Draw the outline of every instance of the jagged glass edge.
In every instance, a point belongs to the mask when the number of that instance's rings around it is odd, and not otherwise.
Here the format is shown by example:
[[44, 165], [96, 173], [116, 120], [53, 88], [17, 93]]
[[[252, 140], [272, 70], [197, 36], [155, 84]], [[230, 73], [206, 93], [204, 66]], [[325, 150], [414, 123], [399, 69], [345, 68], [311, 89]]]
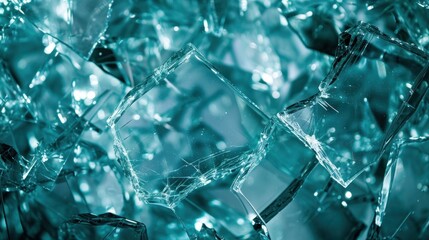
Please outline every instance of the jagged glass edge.
[[[148, 240], [147, 232], [147, 228], [145, 224], [137, 221], [108, 212], [109, 213], [105, 213], [97, 215], [92, 213], [83, 213], [73, 216], [66, 221], [62, 223], [62, 227], [69, 225], [67, 224], [74, 225], [84, 225], [89, 227], [108, 226], [114, 229], [129, 229], [133, 230], [140, 235], [140, 239], [144, 240]], [[109, 233], [106, 237], [110, 235]], [[61, 232], [61, 225], [60, 230]]]
[[[256, 113], [262, 117], [264, 121], [269, 121], [269, 117], [259, 109], [259, 107], [246, 96], [229, 81], [216, 70], [197, 49], [195, 46], [189, 43], [183, 48], [174, 54], [162, 65], [154, 70], [154, 72], [142, 83], [134, 87], [121, 101], [113, 113], [111, 117], [108, 118], [107, 123], [111, 127], [114, 140], [114, 145], [115, 151], [119, 158], [118, 160], [124, 164], [123, 169], [125, 173], [130, 179], [138, 195], [142, 196], [142, 202], [158, 204], [157, 203], [148, 201], [144, 196], [145, 195], [151, 194], [140, 188], [140, 182], [135, 171], [133, 169], [125, 147], [121, 142], [119, 138], [119, 129], [116, 124], [125, 112], [132, 104], [149, 91], [160, 84], [163, 79], [188, 60], [191, 56], [195, 57], [215, 74], [219, 80], [228, 85], [235, 93], [237, 95], [247, 102], [248, 106], [252, 108]], [[167, 206], [174, 207], [176, 203], [185, 198], [187, 194], [183, 195], [179, 195], [173, 203], [167, 202], [167, 199], [159, 199]], [[235, 182], [241, 182], [247, 175], [251, 171], [245, 171], [245, 173], [239, 173]], [[245, 158], [247, 156], [240, 156]]]
[[32, 105], [31, 104], [31, 100], [21, 89], [17, 82], [13, 79], [9, 69], [6, 63], [3, 59], [0, 59], [0, 66], [3, 70], [6, 75], [4, 76], [3, 77], [8, 86], [14, 90], [19, 95], [16, 95], [17, 98], [24, 103], [27, 110], [31, 115], [34, 118], [34, 122], [38, 120]]
[[[344, 187], [346, 187], [358, 177], [365, 169], [363, 169], [351, 177], [347, 181], [343, 181], [337, 167], [330, 162], [325, 153], [319, 144], [309, 141], [306, 134], [302, 132], [301, 128], [284, 120], [285, 116], [317, 103], [316, 99], [321, 96], [323, 97], [326, 92], [337, 79], [338, 75], [348, 63], [358, 56], [352, 53], [356, 50], [363, 49], [367, 47], [371, 39], [376, 37], [402, 48], [422, 58], [414, 60], [421, 60], [423, 65], [424, 65], [423, 61], [429, 59], [429, 56], [415, 46], [410, 44], [388, 36], [382, 32], [376, 27], [367, 23], [360, 22], [359, 24], [347, 30], [340, 35], [338, 47], [336, 53], [336, 58], [327, 76], [322, 81], [319, 86], [319, 92], [308, 98], [291, 105], [287, 107], [282, 111], [276, 114], [280, 121], [284, 123], [292, 132], [296, 136], [308, 147], [314, 151], [321, 165], [331, 170], [331, 177], [337, 182]], [[387, 147], [384, 143], [381, 150], [376, 159], [380, 158]], [[354, 44], [352, 43], [359, 40], [360, 44]]]
[[[412, 60], [419, 61], [423, 67], [429, 58], [429, 55], [415, 46], [411, 44], [390, 36], [382, 32], [376, 27], [368, 23], [360, 22], [360, 23], [340, 34], [338, 46], [336, 52], [335, 60], [327, 76], [324, 78], [319, 86], [319, 91], [326, 91], [329, 87], [336, 79], [338, 74], [345, 66], [352, 58], [358, 55], [351, 54], [356, 50], [366, 48], [371, 40], [375, 37], [404, 49], [416, 56], [420, 57], [420, 59], [416, 58]], [[358, 45], [352, 43], [356, 41], [361, 41], [362, 44]]]
[[108, 5], [108, 10], [105, 23], [103, 29], [100, 33], [97, 38], [98, 40], [93, 44], [91, 48], [86, 55], [83, 55], [83, 53], [79, 51], [76, 51], [73, 46], [70, 45], [65, 42], [59, 37], [56, 36], [49, 32], [44, 31], [42, 28], [38, 27], [36, 23], [35, 23], [25, 15], [21, 8], [24, 3], [23, 3], [18, 0], [10, 0], [10, 1], [14, 7], [21, 16], [18, 16], [29, 22], [36, 29], [42, 33], [47, 35], [55, 39], [59, 42], [66, 46], [74, 52], [86, 60], [89, 61], [90, 58], [98, 43], [108, 29], [111, 16], [112, 12], [112, 7], [115, 0], [110, 0], [110, 2]]
[[390, 152], [389, 159], [386, 165], [386, 169], [384, 174], [384, 178], [382, 183], [382, 187], [379, 193], [378, 202], [375, 213], [376, 213], [375, 217], [374, 222], [376, 226], [381, 227], [389, 199], [390, 194], [396, 174], [396, 164], [400, 158], [400, 153], [403, 147], [415, 144], [429, 142], [429, 137], [415, 137], [417, 138], [412, 138], [404, 140], [402, 139], [396, 139], [392, 146], [392, 151]]

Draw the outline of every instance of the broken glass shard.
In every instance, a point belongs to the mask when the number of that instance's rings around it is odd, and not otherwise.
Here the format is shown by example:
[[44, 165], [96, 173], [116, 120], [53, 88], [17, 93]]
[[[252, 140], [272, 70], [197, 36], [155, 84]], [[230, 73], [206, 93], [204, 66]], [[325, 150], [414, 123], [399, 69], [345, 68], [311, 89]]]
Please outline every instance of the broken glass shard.
[[[55, 51], [51, 53], [46, 61], [29, 82], [23, 86], [23, 90], [28, 96], [34, 104], [40, 120], [59, 126], [66, 124], [67, 119], [73, 119], [74, 115], [81, 116], [95, 100], [97, 98], [106, 91], [113, 93], [108, 100], [109, 104], [116, 104], [118, 100], [116, 96], [122, 97], [126, 90], [124, 84], [100, 70], [95, 64], [86, 61], [69, 50], [59, 43], [58, 48], [62, 48], [66, 54], [61, 54]], [[108, 114], [110, 107], [103, 107], [104, 115]], [[95, 118], [99, 120], [99, 116], [103, 115], [96, 114]], [[103, 120], [106, 121], [107, 117]]]
[[[92, 213], [97, 214], [101, 214], [107, 212], [120, 213], [124, 207], [124, 197], [122, 193], [123, 189], [118, 180], [118, 176], [115, 176], [114, 168], [108, 165], [112, 163], [110, 162], [106, 155], [96, 156], [87, 154], [95, 149], [100, 148], [81, 141], [75, 149], [72, 166], [64, 166], [62, 173], [72, 172], [74, 174], [66, 174], [64, 177], [73, 194], [75, 201], [86, 205], [86, 209]], [[70, 159], [67, 163], [71, 163]]]
[[219, 67], [220, 71], [229, 77], [234, 84], [238, 87], [267, 114], [274, 114], [284, 107], [279, 101], [284, 99], [284, 94], [285, 87], [283, 87], [284, 82], [281, 70], [280, 59], [274, 51], [269, 40], [265, 34], [262, 24], [259, 22], [249, 21], [233, 34], [225, 36], [221, 38], [213, 38], [208, 50], [208, 59], [214, 63]]
[[[255, 189], [261, 189], [260, 198], [258, 199], [258, 193], [252, 193], [250, 189], [246, 189], [245, 183], [243, 191], [247, 196], [251, 197], [251, 201], [260, 212], [261, 217], [271, 217], [266, 224], [272, 239], [290, 239], [299, 236], [306, 239], [317, 239], [321, 236], [325, 236], [330, 239], [345, 239], [360, 235], [365, 227], [350, 211], [349, 207], [344, 207], [345, 202], [343, 197], [336, 193], [336, 189], [339, 185], [334, 182], [329, 180], [329, 176], [321, 166], [311, 167], [311, 161], [307, 169], [303, 168], [301, 173], [307, 173], [296, 177], [289, 175], [280, 174], [272, 167], [265, 170], [270, 172], [259, 172], [260, 176], [264, 178], [259, 184], [267, 186], [265, 179], [270, 182], [269, 190], [259, 187], [255, 183]], [[294, 185], [297, 186], [296, 182], [301, 181], [304, 176], [304, 183], [299, 184], [299, 189], [295, 193], [285, 194], [284, 189], [292, 190]], [[342, 227], [333, 231], [324, 225], [335, 223]], [[254, 171], [260, 171], [261, 166], [267, 167], [270, 165], [263, 161]], [[273, 215], [270, 216], [268, 210], [273, 209], [275, 203], [278, 207]], [[249, 177], [249, 184], [253, 180]], [[283, 207], [283, 201], [287, 202]], [[252, 172], [249, 176], [254, 177]], [[270, 186], [272, 182], [274, 186]]]
[[148, 77], [154, 68], [161, 66], [161, 47], [157, 38], [146, 37], [141, 39], [137, 38], [130, 38], [118, 40], [112, 43], [104, 43], [102, 48], [96, 48], [91, 58], [94, 62], [101, 66], [104, 71], [124, 81], [127, 85], [132, 86], [138, 85]]
[[[339, 21], [341, 18], [345, 18], [345, 9], [348, 4], [342, 4], [335, 1], [309, 1], [305, 0], [303, 1], [286, 1], [281, 4], [281, 10], [288, 22], [291, 28], [295, 31], [302, 41], [308, 48], [320, 51], [332, 55], [334, 55], [340, 31], [344, 28], [342, 25], [347, 23], [347, 21]], [[336, 8], [332, 6], [335, 4]]]
[[[101, 239], [265, 239], [364, 239], [399, 238], [428, 239], [427, 174], [428, 100], [428, 58], [427, 1], [296, 0], [232, 1], [221, 0], [157, 1], [135, 0], [0, 0], [0, 190], [0, 238], [15, 239]], [[161, 66], [175, 52], [191, 41], [208, 60], [192, 47], [186, 47]], [[352, 27], [360, 21], [376, 26], [389, 37], [367, 24]]]
[[59, 239], [114, 239], [147, 240], [148, 238], [146, 231], [146, 226], [142, 223], [110, 213], [106, 213], [98, 215], [88, 213], [86, 214], [80, 214], [70, 219], [63, 224], [59, 230], [59, 234], [58, 235]]
[[154, 4], [153, 8], [154, 20], [155, 20], [158, 37], [164, 49], [172, 51], [176, 51], [182, 48], [187, 42], [196, 42], [200, 41], [201, 33], [203, 33], [202, 19], [199, 11], [198, 10], [198, 1], [175, 2], [163, 1], [162, 4]]
[[35, 184], [30, 184], [28, 185], [23, 182], [25, 173], [30, 168], [31, 164], [30, 165], [31, 154], [37, 146], [37, 137], [48, 136], [52, 133], [45, 127], [39, 124], [25, 121], [13, 121], [14, 129], [12, 125], [2, 124], [4, 128], [2, 130], [0, 136], [0, 142], [3, 148], [6, 152], [3, 157], [3, 163], [7, 170], [1, 176], [2, 180], [1, 189], [4, 191], [13, 191], [19, 189], [32, 189]]
[[276, 8], [265, 8], [252, 1], [247, 6], [247, 10], [243, 12], [238, 3], [229, 3], [226, 12], [224, 33], [219, 36], [211, 36], [200, 47], [217, 69], [235, 85], [265, 113], [270, 116], [280, 111], [298, 100], [312, 95], [317, 91], [317, 87], [328, 71], [334, 58], [305, 47], [293, 31], [289, 27], [285, 19]]
[[376, 215], [374, 219], [375, 230], [371, 231], [369, 236], [378, 236], [384, 238], [395, 238], [400, 239], [404, 238], [421, 239], [425, 239], [429, 237], [429, 216], [426, 214], [429, 209], [427, 203], [429, 200], [429, 177], [428, 173], [429, 169], [429, 140], [426, 138], [418, 138], [400, 143], [398, 143], [391, 155], [390, 163], [387, 168], [383, 184], [383, 188], [380, 194]]
[[427, 14], [429, 10], [428, 8], [429, 4], [427, 1], [399, 1], [394, 4], [397, 15], [399, 21], [403, 26], [404, 30], [408, 33], [411, 39], [410, 40], [419, 46], [425, 49], [429, 48], [429, 29], [425, 22], [429, 20]]
[[397, 18], [394, 6], [396, 2], [392, 1], [366, 1], [354, 0], [342, 1], [332, 0], [322, 1], [318, 0], [314, 1], [310, 0], [295, 0], [293, 1], [282, 1], [279, 8], [280, 11], [285, 17], [289, 26], [301, 40], [304, 45], [311, 49], [334, 56], [340, 33], [357, 24], [361, 21], [377, 26], [384, 32], [402, 39], [409, 40], [401, 35], [401, 29], [397, 24]]
[[[301, 142], [278, 120], [274, 119], [271, 128], [271, 132], [267, 136], [266, 146], [264, 146], [266, 153], [264, 160], [241, 182], [235, 182], [231, 188], [243, 196], [243, 201], [248, 201], [260, 214], [261, 219], [252, 219], [256, 221], [268, 223], [277, 213], [281, 211], [291, 202], [309, 174], [318, 163], [313, 152], [309, 149]], [[263, 181], [259, 181], [262, 177], [271, 183], [268, 187]], [[254, 189], [261, 189], [255, 193]]]
[[[85, 205], [75, 201], [73, 197], [73, 193], [66, 183], [68, 182], [58, 181], [53, 189], [49, 191], [43, 188], [36, 188], [35, 190], [28, 193], [20, 192], [14, 192], [17, 196], [16, 203], [19, 207], [19, 218], [22, 225], [27, 236], [33, 238], [37, 238], [37, 236], [43, 235], [47, 237], [57, 238], [57, 232], [60, 225], [69, 218], [79, 213], [81, 209], [85, 209]], [[41, 218], [44, 221], [40, 221]]]
[[405, 125], [403, 130], [400, 132], [402, 133], [401, 138], [405, 139], [410, 138], [429, 137], [429, 110], [428, 106], [429, 102], [429, 91], [427, 91], [411, 118], [409, 119]]
[[194, 190], [211, 182], [244, 168], [248, 169], [260, 160], [259, 153], [254, 156], [250, 151], [257, 146], [267, 118], [254, 105], [211, 66], [193, 46], [190, 45], [178, 52], [148, 78], [146, 82], [136, 87], [122, 100], [109, 121], [115, 137], [116, 152], [125, 171], [131, 179], [138, 194], [145, 201], [171, 207]]
[[138, 85], [151, 73], [153, 69], [161, 65], [161, 53], [162, 47], [157, 28], [156, 19], [155, 3], [143, 1], [133, 3], [121, 1], [115, 1], [112, 6], [112, 14], [110, 20], [109, 25], [104, 38], [97, 46], [91, 57], [91, 61], [101, 65], [103, 70], [132, 86]]
[[0, 59], [0, 110], [1, 114], [0, 119], [0, 133], [4, 127], [13, 127], [16, 121], [31, 120], [35, 116], [35, 112], [32, 105], [30, 98], [22, 91], [20, 87], [15, 81], [9, 71], [4, 61]]
[[199, 230], [199, 234], [197, 238], [199, 240], [219, 240], [223, 239], [221, 237], [217, 235], [216, 231], [214, 229], [207, 227], [203, 222], [203, 224], [200, 231]]
[[[213, 0], [206, 0], [202, 1], [198, 1], [201, 14], [204, 18], [203, 23], [205, 32], [210, 33], [216, 36], [221, 36], [224, 30], [223, 25], [225, 21], [226, 15], [226, 10], [232, 8], [228, 4], [228, 2], [225, 2]], [[226, 3], [227, 6], [223, 5]]]
[[[59, 85], [58, 70], [64, 67], [74, 71], [75, 67], [62, 56], [54, 56], [54, 59], [58, 60], [57, 64], [49, 63], [47, 67], [42, 70], [40, 75], [35, 77], [28, 91], [31, 99], [36, 104], [41, 123], [22, 122], [16, 119], [13, 123], [16, 127], [4, 130], [0, 141], [16, 150], [20, 154], [16, 158], [16, 163], [8, 163], [9, 172], [2, 176], [7, 183], [2, 186], [9, 189], [27, 187], [35, 182], [46, 187], [50, 188], [59, 174], [68, 157], [73, 155], [74, 147], [84, 131], [91, 127], [97, 129], [106, 128], [106, 116], [116, 103], [117, 98], [113, 94], [102, 100], [103, 90], [107, 93], [105, 89], [110, 89], [121, 92], [120, 83], [110, 80], [108, 76], [98, 75], [99, 71], [89, 64], [81, 63], [80, 68], [72, 82], [64, 81], [64, 94], [69, 93], [68, 97], [61, 96], [59, 91], [57, 101], [51, 101], [46, 105], [46, 99], [54, 100], [54, 94], [46, 90], [45, 86]], [[43, 121], [55, 123], [59, 134], [45, 125]], [[112, 144], [104, 144], [103, 146], [107, 151]], [[109, 81], [100, 88], [98, 82]], [[98, 106], [94, 108], [90, 106], [98, 100]], [[4, 86], [10, 88], [15, 85], [10, 84]], [[36, 81], [42, 78], [44, 80], [40, 82]], [[25, 179], [26, 185], [21, 181]], [[12, 106], [18, 107], [19, 103]], [[120, 87], [115, 90], [115, 86]], [[21, 114], [25, 116], [29, 114]]]
[[0, 188], [4, 191], [8, 191], [15, 190], [21, 187], [23, 184], [22, 182], [23, 168], [21, 164], [24, 164], [22, 158], [17, 152], [14, 147], [4, 143], [0, 143], [0, 176], [1, 184]]
[[[393, 137], [400, 129], [404, 123], [413, 113], [413, 109], [417, 107], [427, 87], [427, 70], [425, 66], [428, 56], [423, 52], [409, 44], [395, 40], [383, 34], [377, 28], [363, 23], [348, 30], [341, 35], [336, 59], [330, 72], [319, 87], [320, 92], [313, 96], [290, 106], [283, 112], [278, 114], [279, 118], [309, 147], [314, 150], [320, 163], [329, 171], [332, 177], [345, 187], [368, 166], [377, 161]], [[375, 82], [383, 87], [374, 88]]]
[[83, 1], [51, 0], [35, 0], [31, 1], [19, 0], [12, 0], [24, 16], [27, 19], [35, 25], [39, 30], [52, 36], [71, 47], [78, 53], [85, 58], [89, 58], [97, 42], [103, 35], [107, 27], [108, 19], [110, 14], [110, 10], [113, 0], [87, 0]]
[[[16, 189], [31, 190], [36, 184], [45, 187], [49, 189], [53, 187], [55, 182], [68, 158], [74, 154], [74, 150], [82, 134], [89, 126], [92, 119], [107, 98], [109, 94], [101, 94], [100, 98], [96, 99], [93, 106], [89, 107], [82, 116], [69, 121], [70, 126], [68, 126], [59, 133], [42, 123], [27, 121], [15, 121], [15, 128], [7, 127], [1, 132], [0, 138], [0, 142], [5, 150], [4, 158], [3, 162], [8, 171], [2, 175], [3, 183], [1, 187], [10, 190]], [[12, 155], [11, 153], [17, 153]]]
[[0, 197], [0, 209], [1, 207], [0, 216], [0, 231], [2, 234], [2, 238], [18, 238], [23, 235], [24, 231], [23, 228], [24, 226], [20, 223], [20, 219], [18, 205], [18, 198], [17, 194], [13, 193], [3, 192], [2, 190]]
[[254, 221], [257, 222], [263, 221], [268, 222], [271, 220], [280, 212], [291, 203], [300, 189], [303, 185], [305, 180], [317, 164], [317, 160], [312, 160], [302, 169], [302, 173], [291, 181], [283, 191], [267, 206], [261, 211], [260, 215], [261, 219], [255, 218]]
[[40, 145], [36, 148], [34, 153], [27, 168], [24, 172], [23, 178], [27, 181], [40, 183], [38, 184], [49, 189], [53, 187], [54, 183], [65, 163], [74, 152], [74, 150], [83, 132], [89, 125], [89, 123], [105, 100], [108, 96], [108, 94], [103, 94], [93, 102], [95, 106], [91, 107], [83, 114], [81, 118], [72, 123], [65, 131], [52, 142], [44, 140], [46, 142], [41, 141]]
[[[260, 226], [255, 226], [252, 223], [252, 217], [258, 214], [252, 210], [248, 211], [241, 207], [239, 201], [230, 190], [231, 183], [235, 178], [231, 176], [218, 181], [213, 182], [193, 192], [176, 206], [174, 212], [177, 217], [183, 224], [190, 239], [195, 239], [203, 234], [207, 236], [210, 232], [223, 239], [263, 239], [263, 235], [267, 236]], [[204, 224], [208, 228], [204, 229]]]
[[0, 52], [1, 57], [9, 68], [10, 72], [17, 83], [22, 88], [23, 92], [36, 73], [43, 65], [43, 64], [50, 56], [46, 53], [50, 53], [55, 45], [51, 38], [37, 30], [37, 28], [29, 22], [18, 16], [17, 11], [13, 7], [11, 2], [7, 7], [3, 8], [5, 14], [11, 14], [10, 22], [7, 26], [3, 26], [1, 30], [1, 38], [0, 42], [2, 45]]

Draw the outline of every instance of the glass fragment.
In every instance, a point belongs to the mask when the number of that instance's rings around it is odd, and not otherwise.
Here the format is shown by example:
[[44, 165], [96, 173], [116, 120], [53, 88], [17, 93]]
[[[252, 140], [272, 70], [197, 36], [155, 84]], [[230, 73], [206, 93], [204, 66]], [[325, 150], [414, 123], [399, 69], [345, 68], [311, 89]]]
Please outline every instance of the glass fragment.
[[396, 143], [394, 149], [391, 153], [389, 164], [387, 166], [382, 188], [379, 198], [375, 216], [372, 225], [371, 230], [368, 234], [370, 239], [379, 237], [386, 238], [401, 238], [424, 239], [429, 237], [428, 224], [428, 207], [427, 203], [429, 199], [428, 188], [428, 174], [427, 174], [429, 154], [428, 150], [429, 142], [427, 138], [416, 138], [418, 139], [408, 140], [404, 142]]
[[[393, 137], [397, 134], [405, 121], [409, 119], [421, 100], [427, 88], [427, 55], [411, 45], [392, 39], [383, 34], [376, 28], [367, 24], [361, 24], [342, 33], [336, 58], [331, 71], [319, 86], [319, 92], [311, 97], [288, 107], [282, 112], [278, 114], [279, 118], [309, 147], [315, 151], [319, 161], [330, 173], [333, 178], [345, 187], [368, 166], [378, 161]], [[384, 88], [373, 88], [373, 83], [382, 84]], [[382, 49], [386, 44], [390, 46], [389, 51]]]
[[253, 240], [286, 239], [428, 239], [427, 168], [428, 107], [427, 1], [311, 0], [267, 0], [237, 1], [215, 0], [0, 0], [0, 239], [230, 239]]
[[155, 71], [146, 82], [136, 87], [122, 100], [109, 121], [115, 137], [116, 150], [124, 169], [132, 180], [136, 190], [145, 201], [172, 207], [192, 191], [213, 181], [243, 169], [250, 169], [259, 162], [263, 153], [251, 154], [250, 150], [256, 147], [267, 117], [259, 112], [254, 105], [219, 74], [197, 51], [193, 46], [189, 45]]
[[121, 217], [111, 213], [107, 213], [98, 215], [88, 213], [86, 214], [80, 214], [66, 221], [61, 227], [59, 231], [59, 239], [86, 239], [90, 238], [95, 239], [132, 239], [147, 240], [146, 226], [142, 223]]
[[97, 42], [103, 35], [107, 27], [108, 18], [110, 14], [110, 8], [113, 0], [99, 0], [95, 1], [89, 0], [85, 1], [49, 0], [44, 0], [40, 1], [36, 0], [29, 1], [23, 0], [12, 0], [24, 17], [34, 24], [39, 30], [52, 36], [71, 47], [82, 56], [88, 58], [93, 50]]

